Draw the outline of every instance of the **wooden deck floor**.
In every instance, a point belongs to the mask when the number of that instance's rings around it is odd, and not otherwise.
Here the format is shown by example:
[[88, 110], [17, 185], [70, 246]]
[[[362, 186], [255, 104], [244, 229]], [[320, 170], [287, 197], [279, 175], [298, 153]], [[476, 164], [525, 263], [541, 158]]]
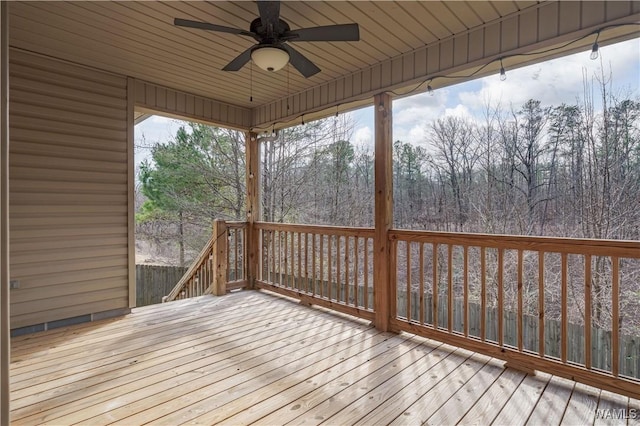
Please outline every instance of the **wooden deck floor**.
[[640, 419], [596, 420], [597, 409], [625, 409], [624, 414], [640, 416], [639, 401], [545, 374], [526, 376], [521, 372], [502, 368], [502, 362], [458, 348], [406, 334], [380, 333], [364, 322], [298, 304], [263, 292], [247, 291], [220, 297], [205, 297], [136, 309], [128, 317], [75, 326], [13, 339], [12, 346], [12, 418], [14, 424], [169, 424], [320, 424], [492, 424], [637, 424]]

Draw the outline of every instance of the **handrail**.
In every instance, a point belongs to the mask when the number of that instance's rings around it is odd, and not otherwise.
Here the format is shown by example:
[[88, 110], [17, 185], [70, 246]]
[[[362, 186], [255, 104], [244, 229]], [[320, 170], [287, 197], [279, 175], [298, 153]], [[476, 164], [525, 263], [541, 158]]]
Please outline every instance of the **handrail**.
[[[228, 288], [228, 284], [232, 284], [232, 288], [243, 288], [246, 284], [246, 255], [239, 255], [241, 245], [243, 254], [246, 248], [244, 244], [247, 222], [227, 222], [217, 219], [214, 223], [212, 236], [183, 276], [169, 294], [163, 298], [164, 302], [210, 294], [224, 294]], [[233, 279], [229, 279], [230, 265], [232, 263]], [[229, 239], [231, 239], [232, 250], [229, 250]]]
[[475, 233], [452, 233], [448, 232], [394, 229], [389, 232], [389, 240], [401, 240], [415, 242], [427, 242], [448, 243], [464, 245], [475, 245], [494, 248], [505, 248], [536, 251], [535, 250], [551, 251], [561, 253], [582, 254], [596, 256], [613, 256], [640, 258], [640, 241], [601, 239], [588, 239], [557, 237], [531, 236], [503, 235]]
[[255, 228], [276, 231], [292, 231], [297, 232], [330, 235], [353, 236], [373, 238], [374, 234], [374, 228], [366, 227], [344, 227], [323, 225], [292, 224], [271, 222], [255, 222]]
[[185, 293], [182, 297], [178, 297], [182, 291], [184, 291], [194, 281], [196, 273], [204, 267], [210, 261], [214, 239], [213, 235], [205, 245], [198, 256], [191, 265], [179, 281], [168, 295], [163, 297], [163, 302], [167, 302], [188, 297]]

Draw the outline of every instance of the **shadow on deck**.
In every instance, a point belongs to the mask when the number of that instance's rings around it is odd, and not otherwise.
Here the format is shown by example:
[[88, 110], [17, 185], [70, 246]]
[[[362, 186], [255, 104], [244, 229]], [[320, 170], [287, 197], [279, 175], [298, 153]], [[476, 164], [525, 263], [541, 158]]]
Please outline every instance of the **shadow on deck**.
[[640, 418], [640, 401], [543, 373], [532, 376], [503, 367], [503, 361], [409, 334], [381, 333], [364, 321], [319, 309], [305, 307], [282, 297], [259, 291], [243, 291], [220, 297], [208, 296], [140, 308], [126, 317], [64, 328], [17, 338], [12, 340], [12, 424], [172, 424], [287, 424], [424, 424], [573, 424], [636, 424]]

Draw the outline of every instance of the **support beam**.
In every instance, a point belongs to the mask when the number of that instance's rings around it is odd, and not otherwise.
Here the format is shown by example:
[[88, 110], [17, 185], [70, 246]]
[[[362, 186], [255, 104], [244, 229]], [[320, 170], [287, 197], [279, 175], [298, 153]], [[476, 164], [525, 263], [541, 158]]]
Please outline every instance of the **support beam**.
[[144, 113], [136, 112], [134, 116], [134, 125], [137, 125], [152, 117], [154, 115], [149, 113]]
[[130, 77], [127, 80], [127, 179], [127, 221], [128, 263], [128, 275], [129, 297], [128, 304], [129, 308], [135, 307], [137, 298], [136, 289], [135, 240], [135, 165], [134, 154], [135, 148], [134, 144], [135, 114], [134, 108], [135, 104], [135, 80]]
[[0, 152], [0, 425], [8, 426], [10, 422], [10, 296], [9, 284], [10, 279], [9, 262], [9, 113], [9, 69], [8, 54], [9, 50], [8, 35], [8, 2], [0, 2]]
[[212, 294], [216, 296], [222, 296], [226, 294], [227, 274], [227, 258], [228, 242], [227, 227], [224, 220], [216, 219], [213, 224], [213, 246], [212, 250], [213, 254], [213, 260], [212, 258], [214, 272]]
[[375, 130], [375, 206], [374, 219], [375, 225], [374, 248], [374, 294], [375, 326], [382, 331], [388, 331], [391, 304], [395, 302], [391, 300], [390, 277], [390, 243], [388, 239], [388, 232], [391, 228], [393, 223], [392, 153], [392, 107], [390, 95], [383, 93], [375, 96], [374, 100]]
[[247, 251], [247, 279], [249, 288], [254, 288], [259, 266], [259, 252], [258, 248], [259, 240], [259, 235], [257, 230], [254, 225], [260, 218], [260, 181], [259, 160], [260, 148], [258, 138], [256, 133], [247, 132], [245, 135], [246, 175], [246, 208], [248, 225], [247, 234]]
[[196, 95], [153, 83], [135, 79], [135, 102], [138, 112], [152, 114], [161, 113], [166, 116], [209, 124], [245, 131], [251, 127], [251, 109], [217, 101], [213, 99]]

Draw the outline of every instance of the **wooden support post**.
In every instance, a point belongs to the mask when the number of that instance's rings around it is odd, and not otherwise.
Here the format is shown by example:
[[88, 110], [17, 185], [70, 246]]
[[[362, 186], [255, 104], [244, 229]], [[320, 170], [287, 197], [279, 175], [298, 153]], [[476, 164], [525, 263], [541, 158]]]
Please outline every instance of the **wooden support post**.
[[136, 289], [135, 234], [135, 188], [136, 182], [134, 153], [135, 149], [134, 144], [134, 129], [135, 125], [134, 121], [135, 89], [135, 79], [129, 77], [127, 80], [127, 169], [127, 205], [127, 232], [128, 282], [129, 294], [128, 306], [131, 308], [135, 307], [137, 298], [136, 293]]
[[227, 260], [228, 240], [227, 229], [225, 221], [218, 219], [216, 219], [213, 224], [213, 267], [214, 269], [212, 294], [216, 296], [221, 296], [226, 294], [227, 273]]
[[258, 275], [259, 259], [259, 232], [255, 227], [255, 223], [260, 219], [260, 179], [259, 162], [260, 148], [258, 138], [256, 133], [248, 132], [245, 135], [246, 175], [246, 203], [248, 228], [247, 229], [247, 239], [245, 243], [248, 249], [244, 251], [247, 253], [247, 280], [249, 288], [255, 288], [255, 281]]
[[374, 294], [375, 326], [382, 331], [387, 331], [389, 327], [389, 317], [396, 300], [391, 300], [391, 287], [395, 282], [390, 275], [396, 271], [390, 271], [390, 243], [388, 239], [388, 233], [393, 223], [392, 157], [392, 108], [390, 95], [383, 93], [375, 96], [374, 101], [375, 131], [375, 204], [374, 221], [375, 225], [374, 246]]
[[9, 47], [8, 36], [8, 2], [0, 2], [0, 425], [5, 426], [10, 425], [10, 312], [9, 229], [9, 70], [8, 51]]

